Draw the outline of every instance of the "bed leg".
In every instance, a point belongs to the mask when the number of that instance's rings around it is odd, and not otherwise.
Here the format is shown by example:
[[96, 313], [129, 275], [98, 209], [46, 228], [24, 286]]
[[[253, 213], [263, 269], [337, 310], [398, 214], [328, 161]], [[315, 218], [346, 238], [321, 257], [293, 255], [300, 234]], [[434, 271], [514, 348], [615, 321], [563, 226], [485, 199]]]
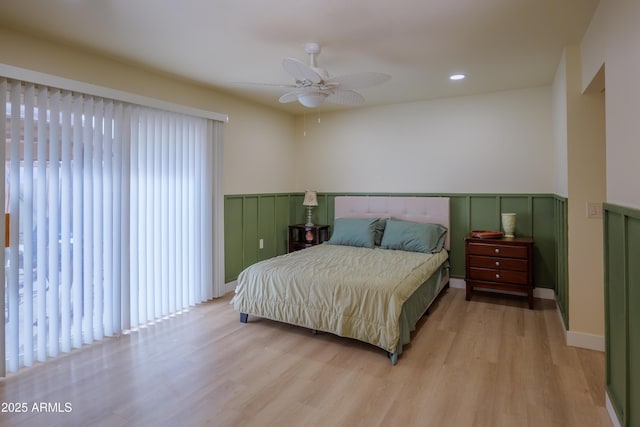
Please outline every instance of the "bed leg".
[[246, 313], [240, 313], [240, 322], [243, 323], [247, 323], [248, 319], [248, 314]]
[[394, 366], [397, 364], [398, 357], [398, 353], [397, 352], [393, 353], [387, 352], [387, 354], [391, 361], [393, 367]]

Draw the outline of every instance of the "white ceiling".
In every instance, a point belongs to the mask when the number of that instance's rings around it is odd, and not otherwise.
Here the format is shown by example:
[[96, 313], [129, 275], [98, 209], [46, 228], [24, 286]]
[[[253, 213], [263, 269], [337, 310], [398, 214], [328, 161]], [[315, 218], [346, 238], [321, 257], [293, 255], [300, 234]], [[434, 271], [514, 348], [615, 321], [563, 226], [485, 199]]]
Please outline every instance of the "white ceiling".
[[[192, 81], [294, 113], [301, 113], [307, 110], [298, 104], [279, 104], [278, 97], [287, 91], [277, 87], [263, 87], [241, 83], [291, 84], [293, 79], [281, 68], [282, 57], [292, 57], [308, 62], [303, 44], [310, 41], [319, 42], [323, 48], [317, 64], [334, 76], [365, 71], [388, 73], [392, 79], [380, 86], [359, 90], [368, 105], [399, 103], [544, 85], [551, 83], [564, 46], [579, 43], [599, 0], [210, 0], [0, 0], [0, 25], [101, 53], [114, 58]], [[461, 71], [469, 76], [463, 82], [449, 82], [448, 74]], [[341, 108], [325, 104], [322, 110]]]

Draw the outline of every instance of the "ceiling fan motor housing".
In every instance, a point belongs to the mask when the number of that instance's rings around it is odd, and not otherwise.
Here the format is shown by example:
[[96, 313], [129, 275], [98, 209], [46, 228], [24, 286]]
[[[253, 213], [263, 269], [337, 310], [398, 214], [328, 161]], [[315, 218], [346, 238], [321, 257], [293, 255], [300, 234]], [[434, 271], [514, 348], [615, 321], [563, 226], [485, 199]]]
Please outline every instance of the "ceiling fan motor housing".
[[305, 52], [311, 55], [315, 55], [319, 54], [321, 49], [319, 44], [315, 42], [309, 42], [305, 44]]

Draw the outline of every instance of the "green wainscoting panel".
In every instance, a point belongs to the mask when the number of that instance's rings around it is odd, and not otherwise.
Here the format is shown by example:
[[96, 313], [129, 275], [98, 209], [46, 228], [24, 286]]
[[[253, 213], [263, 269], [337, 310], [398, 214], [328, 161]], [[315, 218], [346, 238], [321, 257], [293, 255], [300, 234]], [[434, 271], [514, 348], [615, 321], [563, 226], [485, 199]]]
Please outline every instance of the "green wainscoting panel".
[[[296, 210], [296, 203], [292, 203], [292, 199], [296, 199], [301, 206], [303, 197], [299, 195], [281, 194], [262, 194], [258, 195], [225, 195], [225, 281], [230, 282], [236, 279], [239, 273], [245, 268], [253, 263], [285, 253], [287, 246], [287, 225], [291, 223], [291, 218], [298, 213], [303, 215], [303, 209]], [[260, 248], [260, 239], [263, 239], [263, 248]]]
[[606, 389], [621, 425], [629, 427], [640, 426], [640, 367], [638, 361], [640, 357], [640, 262], [640, 210], [605, 203], [604, 210], [605, 328], [605, 341]]
[[[320, 193], [318, 197], [318, 205], [313, 211], [313, 223], [333, 225], [334, 217], [335, 197], [344, 195], [365, 196], [416, 196], [449, 197], [451, 210], [451, 249], [450, 256], [452, 277], [465, 278], [464, 238], [472, 229], [501, 229], [501, 212], [514, 212], [518, 214], [516, 234], [531, 236], [535, 239], [534, 280], [538, 287], [556, 288], [558, 269], [557, 243], [558, 221], [566, 224], [565, 212], [556, 210], [556, 196], [544, 194], [473, 194], [359, 193]], [[233, 281], [243, 268], [260, 260], [286, 253], [287, 224], [306, 222], [306, 209], [302, 204], [304, 197], [303, 193], [287, 194], [235, 195], [225, 195], [225, 232], [231, 242], [226, 241], [226, 281]], [[258, 241], [263, 238], [264, 248], [259, 250]]]
[[325, 195], [318, 197], [318, 206], [314, 209], [313, 224], [333, 224], [333, 217], [334, 207], [332, 202], [334, 200], [329, 198]]
[[627, 362], [626, 338], [627, 332], [625, 255], [626, 249], [625, 239], [626, 231], [624, 215], [608, 210], [604, 211], [605, 255], [605, 309], [606, 315], [605, 332], [607, 388], [613, 405], [621, 419], [626, 418]]
[[304, 194], [291, 194], [290, 200], [291, 224], [298, 223], [306, 223], [307, 212], [306, 208], [302, 205], [304, 198]]
[[243, 215], [243, 261], [245, 265], [249, 265], [259, 261], [258, 252], [258, 237], [257, 239], [259, 228], [259, 200], [260, 196], [249, 196], [244, 198], [242, 217]]
[[[276, 196], [258, 197], [258, 212], [257, 217], [258, 228], [257, 232], [258, 238], [258, 246], [257, 259], [262, 260], [271, 258], [277, 255], [276, 249], [278, 232], [276, 229]], [[262, 248], [260, 248], [260, 238], [262, 241]]]
[[470, 221], [468, 225], [467, 232], [473, 230], [501, 230], [500, 219], [500, 213], [499, 198], [491, 195], [473, 195], [468, 197], [468, 214]]
[[225, 250], [225, 282], [229, 282], [234, 280], [243, 268], [243, 228], [243, 197], [225, 197], [224, 208], [224, 226], [225, 240], [224, 244]]
[[469, 201], [470, 197], [465, 195], [450, 195], [450, 244], [451, 248], [450, 253], [450, 260], [451, 268], [450, 273], [452, 277], [460, 278], [464, 278], [465, 274], [465, 246], [464, 239], [469, 231]]
[[[529, 210], [522, 213], [523, 219], [523, 232], [529, 231], [535, 240], [534, 257], [535, 279], [537, 284], [551, 288], [555, 288], [557, 282], [555, 277], [557, 259], [556, 255], [555, 212], [555, 202], [553, 198], [530, 197], [530, 206]], [[520, 222], [520, 213], [518, 216], [518, 222]]]
[[631, 426], [640, 426], [640, 217], [627, 217], [627, 233], [628, 237], [627, 251], [628, 269], [627, 273], [628, 287], [628, 354], [627, 360], [629, 364], [628, 417]]
[[[276, 256], [287, 252], [288, 226], [290, 224], [291, 212], [291, 204], [289, 195], [275, 195], [275, 207], [274, 230], [275, 245], [273, 247], [274, 252], [271, 256]], [[267, 240], [265, 246], [269, 243]]]

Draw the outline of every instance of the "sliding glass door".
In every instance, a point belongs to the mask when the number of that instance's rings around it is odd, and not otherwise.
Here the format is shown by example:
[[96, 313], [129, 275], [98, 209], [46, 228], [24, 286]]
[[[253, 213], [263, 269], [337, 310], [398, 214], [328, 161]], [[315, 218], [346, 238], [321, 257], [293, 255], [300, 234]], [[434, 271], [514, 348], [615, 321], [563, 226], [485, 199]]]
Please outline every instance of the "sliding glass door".
[[11, 372], [111, 335], [134, 329], [173, 315], [214, 296], [214, 262], [216, 204], [220, 196], [216, 182], [219, 150], [220, 122], [163, 111], [93, 96], [0, 78], [0, 93], [7, 97], [0, 107], [0, 134], [6, 135], [4, 174], [5, 213], [8, 236], [5, 249], [4, 322], [7, 371]]

